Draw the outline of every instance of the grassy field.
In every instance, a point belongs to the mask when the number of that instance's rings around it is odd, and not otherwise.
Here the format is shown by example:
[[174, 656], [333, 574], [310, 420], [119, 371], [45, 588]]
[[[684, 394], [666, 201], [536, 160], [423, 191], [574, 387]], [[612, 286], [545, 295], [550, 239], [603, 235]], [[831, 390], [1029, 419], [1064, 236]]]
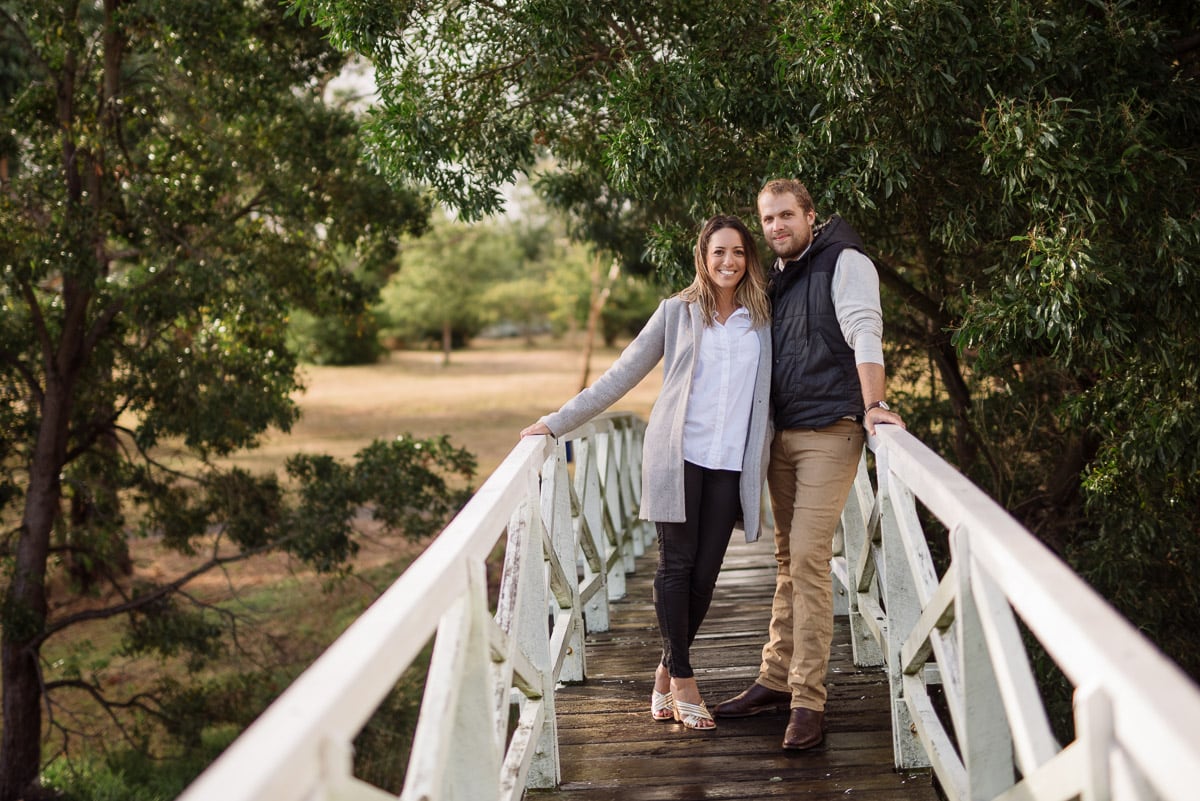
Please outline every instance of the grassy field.
[[[577, 391], [582, 368], [582, 350], [577, 342], [545, 340], [530, 348], [518, 340], [481, 341], [469, 350], [453, 353], [450, 366], [441, 366], [441, 354], [429, 351], [397, 351], [380, 364], [360, 367], [305, 367], [302, 374], [307, 390], [297, 397], [303, 416], [289, 435], [275, 434], [265, 440], [263, 446], [234, 460], [241, 466], [255, 470], [273, 469], [293, 452], [327, 453], [345, 459], [376, 438], [388, 439], [404, 433], [420, 437], [448, 434], [455, 445], [466, 448], [478, 456], [480, 480], [490, 474], [517, 442], [520, 430], [571, 397]], [[647, 415], [661, 384], [661, 371], [657, 369], [613, 408]], [[619, 349], [598, 349], [593, 355], [590, 376], [593, 381], [619, 354]]]

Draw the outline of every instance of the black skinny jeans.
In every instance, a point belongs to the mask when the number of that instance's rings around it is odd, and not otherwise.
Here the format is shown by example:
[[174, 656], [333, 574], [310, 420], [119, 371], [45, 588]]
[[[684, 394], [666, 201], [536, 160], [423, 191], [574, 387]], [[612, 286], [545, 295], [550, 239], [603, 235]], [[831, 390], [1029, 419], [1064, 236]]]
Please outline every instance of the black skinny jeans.
[[689, 678], [694, 675], [689, 657], [689, 649], [710, 606], [716, 581], [735, 523], [740, 516], [739, 471], [706, 469], [685, 461], [684, 471], [686, 521], [682, 523], [656, 523], [659, 549], [659, 561], [654, 583], [654, 601], [663, 643], [662, 662], [674, 678]]

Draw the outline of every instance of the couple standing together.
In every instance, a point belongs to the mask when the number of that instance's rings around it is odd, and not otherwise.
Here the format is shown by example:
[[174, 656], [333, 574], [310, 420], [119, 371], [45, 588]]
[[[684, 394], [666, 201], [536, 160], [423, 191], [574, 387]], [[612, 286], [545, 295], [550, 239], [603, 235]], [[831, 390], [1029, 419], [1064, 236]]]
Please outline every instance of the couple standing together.
[[[558, 410], [521, 431], [522, 436], [566, 434], [615, 403], [662, 361], [664, 381], [645, 431], [641, 517], [656, 523], [659, 551], [653, 596], [663, 644], [651, 699], [651, 715], [697, 730], [714, 729], [716, 718], [741, 718], [772, 710], [791, 709], [782, 748], [803, 751], [824, 741], [825, 684], [833, 627], [830, 563], [833, 535], [856, 471], [867, 432], [883, 423], [904, 425], [886, 405], [878, 277], [858, 235], [836, 214], [818, 226], [810, 192], [798, 180], [772, 180], [758, 194], [758, 210], [763, 233], [776, 258], [769, 278], [764, 274], [753, 235], [736, 216], [716, 216], [704, 223], [695, 248], [696, 278], [689, 287], [662, 302], [650, 320], [605, 374]], [[766, 477], [775, 521], [776, 584], [768, 635], [758, 677], [748, 690], [707, 710], [689, 662], [689, 648], [709, 607], [718, 573], [734, 526], [741, 520], [748, 542], [759, 538], [760, 492]]]

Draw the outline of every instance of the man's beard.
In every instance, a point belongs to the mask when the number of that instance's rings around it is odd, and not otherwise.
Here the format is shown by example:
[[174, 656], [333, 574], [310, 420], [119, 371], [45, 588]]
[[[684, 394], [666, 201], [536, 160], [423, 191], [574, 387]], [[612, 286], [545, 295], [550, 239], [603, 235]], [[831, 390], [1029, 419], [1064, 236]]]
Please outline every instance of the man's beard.
[[785, 251], [776, 250], [772, 244], [771, 249], [777, 256], [785, 262], [795, 259], [800, 255], [808, 248], [812, 241], [811, 237], [806, 241], [802, 242], [794, 238], [788, 240], [790, 245]]

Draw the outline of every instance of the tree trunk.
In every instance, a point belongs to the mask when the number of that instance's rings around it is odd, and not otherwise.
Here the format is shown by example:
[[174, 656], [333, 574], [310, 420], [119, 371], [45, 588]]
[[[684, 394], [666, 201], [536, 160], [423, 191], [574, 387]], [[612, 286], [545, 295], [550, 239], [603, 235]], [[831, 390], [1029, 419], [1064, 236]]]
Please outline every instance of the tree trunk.
[[606, 302], [611, 292], [611, 288], [619, 274], [620, 263], [614, 258], [605, 281], [601, 281], [599, 256], [593, 260], [592, 276], [592, 288], [585, 340], [582, 372], [579, 388], [580, 392], [588, 386], [591, 356], [594, 348], [594, 343], [601, 313]]
[[61, 497], [59, 475], [64, 462], [69, 421], [69, 391], [61, 380], [50, 379], [43, 404], [41, 424], [32, 462], [24, 515], [17, 545], [13, 576], [4, 600], [3, 633], [0, 646], [3, 692], [3, 731], [0, 737], [0, 801], [18, 801], [38, 776], [41, 764], [42, 684], [39, 665], [40, 638], [45, 629], [47, 613], [46, 574], [51, 533]]
[[443, 354], [442, 365], [447, 367], [450, 363], [452, 347], [452, 328], [450, 320], [444, 320], [442, 328], [442, 352]]
[[5, 722], [0, 750], [0, 801], [19, 801], [37, 778], [40, 770], [41, 722], [40, 686], [38, 675], [36, 651], [28, 647], [28, 642], [12, 641], [6, 636], [0, 649], [0, 662], [3, 672], [3, 713]]

